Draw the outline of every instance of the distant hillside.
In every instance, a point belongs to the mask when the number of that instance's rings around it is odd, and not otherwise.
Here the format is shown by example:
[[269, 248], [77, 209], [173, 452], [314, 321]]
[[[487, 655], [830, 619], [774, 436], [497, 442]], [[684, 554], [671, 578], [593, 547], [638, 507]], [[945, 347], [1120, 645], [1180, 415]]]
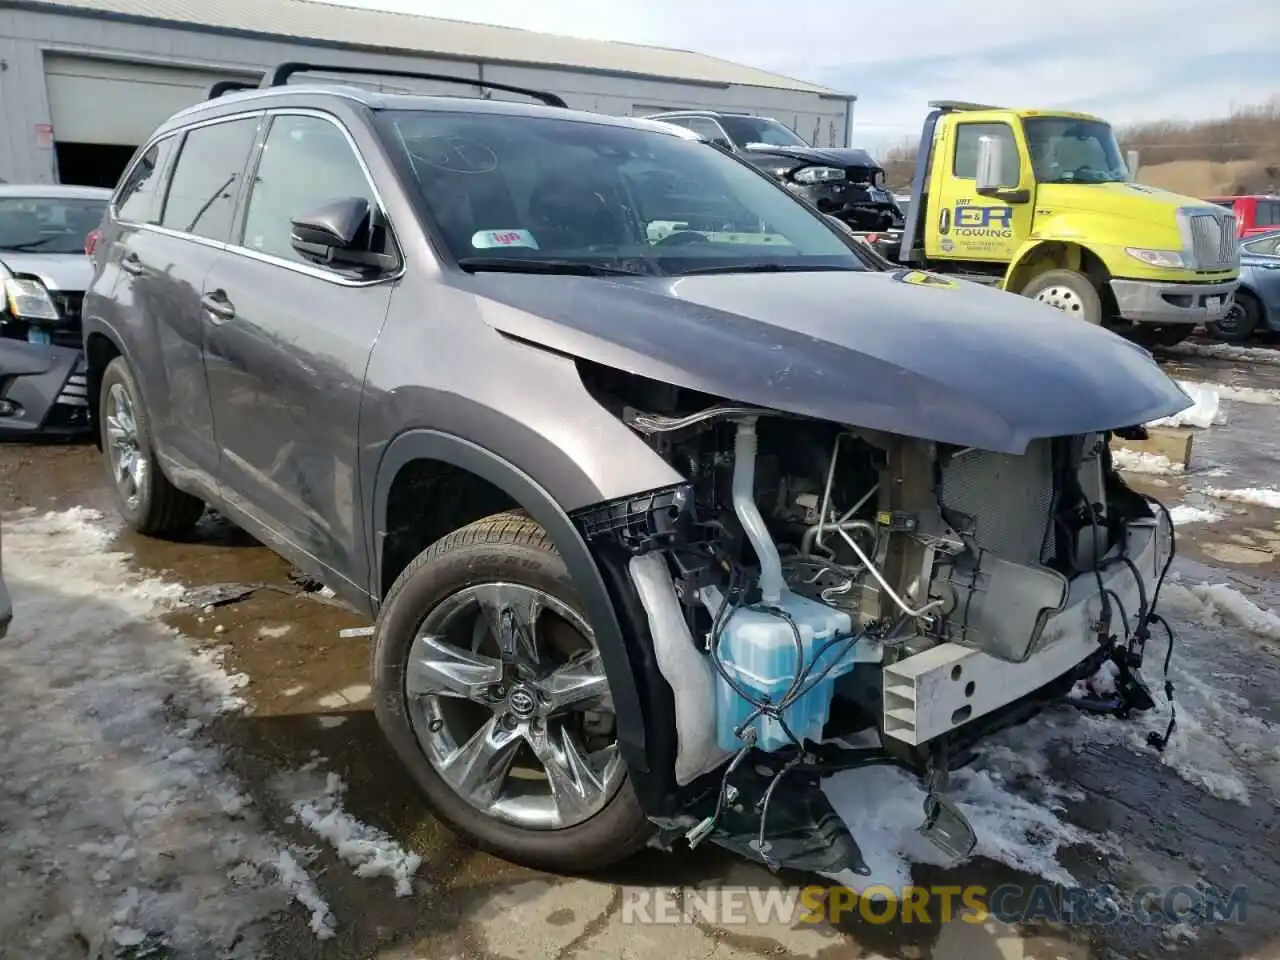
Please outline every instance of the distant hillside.
[[[1280, 95], [1265, 104], [1241, 108], [1222, 119], [1188, 122], [1169, 120], [1148, 123], [1117, 129], [1117, 137], [1123, 149], [1137, 149], [1142, 153], [1138, 181], [1196, 197], [1239, 194], [1280, 192]], [[890, 188], [905, 192], [910, 188], [917, 142], [909, 141], [886, 152], [882, 159]]]

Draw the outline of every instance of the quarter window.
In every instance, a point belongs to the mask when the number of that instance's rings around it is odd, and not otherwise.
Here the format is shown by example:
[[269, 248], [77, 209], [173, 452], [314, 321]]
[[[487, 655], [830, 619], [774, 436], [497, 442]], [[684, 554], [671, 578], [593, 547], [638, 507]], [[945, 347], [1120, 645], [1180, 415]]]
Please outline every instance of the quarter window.
[[1018, 172], [1019, 158], [1017, 145], [1010, 126], [1003, 123], [965, 123], [957, 125], [956, 144], [953, 171], [955, 177], [967, 179], [976, 179], [980, 140], [986, 136], [1003, 142], [1003, 164], [1000, 186], [1017, 187], [1019, 180]]
[[118, 218], [126, 222], [143, 223], [155, 222], [157, 209], [156, 201], [161, 189], [161, 176], [174, 147], [175, 137], [166, 137], [152, 145], [142, 156], [118, 191], [115, 202]]
[[682, 123], [701, 138], [711, 141], [717, 141], [731, 142], [728, 136], [718, 123], [708, 118], [686, 118]]
[[161, 225], [167, 228], [217, 241], [226, 241], [229, 235], [239, 186], [258, 128], [258, 117], [223, 122], [193, 129], [185, 135], [165, 202]]
[[1251, 253], [1256, 255], [1273, 256], [1280, 256], [1280, 236], [1268, 236], [1244, 244], [1244, 249]]
[[247, 207], [242, 243], [246, 248], [266, 254], [312, 265], [295, 251], [291, 242], [291, 220], [312, 212], [331, 202], [357, 197], [365, 199], [373, 210], [376, 206], [376, 199], [357, 156], [345, 134], [332, 122], [315, 116], [279, 115], [273, 120], [263, 148]]

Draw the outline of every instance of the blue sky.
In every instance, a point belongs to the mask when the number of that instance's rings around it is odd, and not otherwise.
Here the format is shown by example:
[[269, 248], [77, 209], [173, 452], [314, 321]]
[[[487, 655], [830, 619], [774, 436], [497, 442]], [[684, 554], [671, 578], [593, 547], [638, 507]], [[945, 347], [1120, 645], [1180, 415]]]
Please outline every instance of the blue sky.
[[894, 3], [847, 0], [809, 5], [764, 0], [470, 0], [340, 0], [349, 4], [603, 39], [692, 49], [856, 93], [855, 142], [879, 151], [916, 133], [929, 100], [942, 98], [1088, 110], [1119, 124], [1150, 119], [1194, 119], [1221, 115], [1236, 106], [1265, 102], [1280, 95], [1280, 0], [1072, 0], [1068, 3], [1003, 0], [916, 0]]

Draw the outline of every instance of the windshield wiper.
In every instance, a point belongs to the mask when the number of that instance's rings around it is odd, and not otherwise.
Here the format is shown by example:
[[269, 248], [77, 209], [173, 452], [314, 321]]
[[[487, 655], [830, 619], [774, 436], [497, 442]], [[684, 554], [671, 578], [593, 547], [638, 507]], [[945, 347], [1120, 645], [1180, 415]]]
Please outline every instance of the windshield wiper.
[[825, 264], [796, 264], [773, 261], [715, 264], [693, 267], [679, 272], [676, 276], [685, 276], [703, 274], [757, 273], [778, 272], [849, 271], [854, 268]]
[[6, 245], [0, 248], [6, 250], [14, 252], [26, 252], [45, 245], [62, 237], [43, 237], [37, 239], [17, 244]]
[[642, 276], [646, 275], [637, 271], [611, 265], [564, 259], [543, 259], [508, 257], [465, 257], [458, 260], [458, 265], [468, 272], [480, 271], [585, 276]]

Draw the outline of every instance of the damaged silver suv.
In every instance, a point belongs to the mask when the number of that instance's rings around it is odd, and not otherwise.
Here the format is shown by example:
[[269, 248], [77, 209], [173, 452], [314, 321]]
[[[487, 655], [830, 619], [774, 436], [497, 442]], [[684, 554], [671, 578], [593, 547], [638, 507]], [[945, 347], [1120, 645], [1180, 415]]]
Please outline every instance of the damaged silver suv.
[[1019, 297], [880, 264], [834, 224], [745, 162], [672, 126], [568, 111], [554, 95], [496, 87], [543, 102], [397, 95], [286, 81], [304, 71], [383, 73], [286, 63], [254, 90], [222, 91], [167, 121], [138, 152], [115, 194], [97, 251], [83, 322], [95, 421], [122, 515], [140, 532], [181, 535], [210, 504], [377, 619], [371, 668], [381, 726], [436, 814], [470, 839], [515, 861], [566, 872], [603, 867], [646, 844], [715, 842], [773, 866], [867, 871], [856, 843], [818, 786], [829, 773], [873, 763], [903, 764], [926, 778], [925, 831], [957, 856], [972, 850], [974, 833], [946, 800], [946, 771], [967, 762], [971, 745], [1113, 660], [1123, 680], [1109, 710], [1152, 707], [1138, 669], [1172, 548], [1167, 512], [1127, 488], [1110, 463], [1108, 437], [1191, 404], [1139, 346]]

